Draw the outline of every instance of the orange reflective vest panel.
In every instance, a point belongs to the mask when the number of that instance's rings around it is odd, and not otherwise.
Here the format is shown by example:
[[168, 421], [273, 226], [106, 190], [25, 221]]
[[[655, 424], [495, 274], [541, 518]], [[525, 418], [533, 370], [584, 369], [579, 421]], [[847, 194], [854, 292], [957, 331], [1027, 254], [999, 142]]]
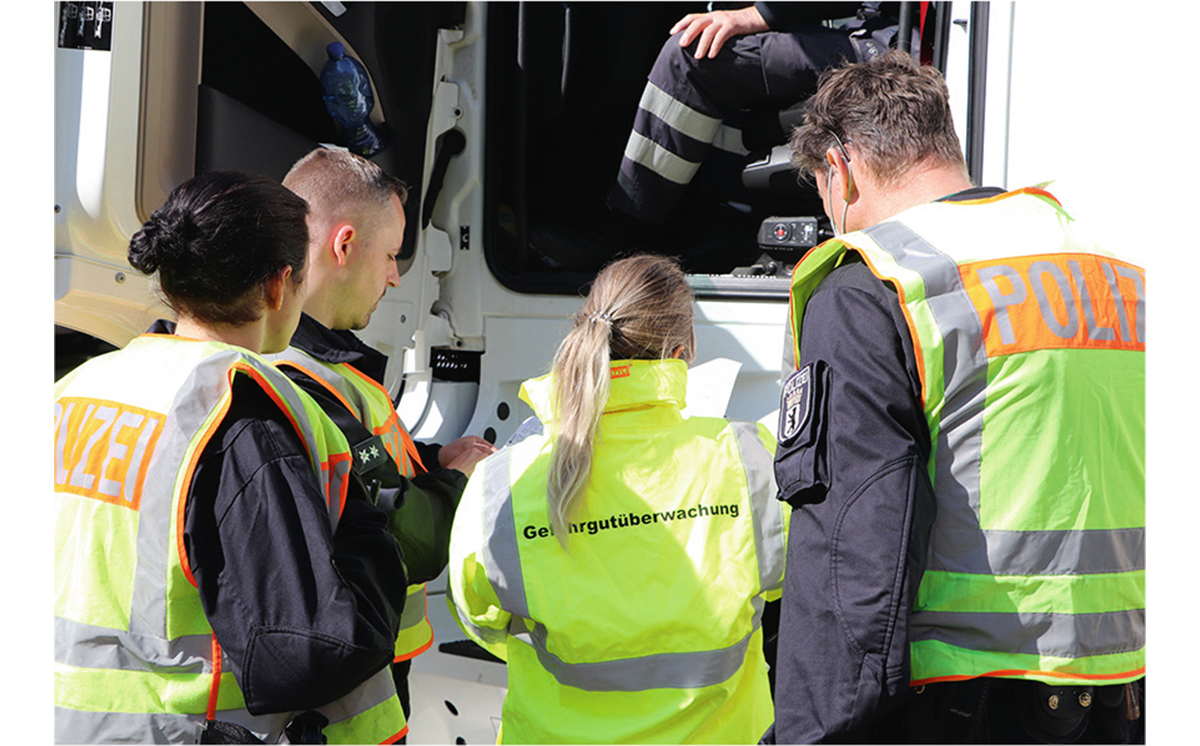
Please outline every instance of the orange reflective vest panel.
[[[307, 449], [315, 476], [324, 486], [330, 523], [335, 528], [345, 500], [351, 460], [344, 439], [308, 397], [260, 357], [231, 346], [162, 335], [143, 335], [122, 350], [95, 359], [62, 378], [55, 390], [55, 727], [57, 742], [196, 742], [206, 719], [239, 724], [267, 742], [279, 740], [292, 713], [250, 715], [234, 675], [223, 665], [221, 649], [205, 616], [183, 543], [184, 514], [192, 474], [202, 451], [229, 409], [234, 376], [248, 375], [276, 402]], [[382, 742], [403, 734], [403, 715], [387, 672], [380, 672], [345, 697], [321, 709], [331, 721], [325, 732], [331, 742]]]

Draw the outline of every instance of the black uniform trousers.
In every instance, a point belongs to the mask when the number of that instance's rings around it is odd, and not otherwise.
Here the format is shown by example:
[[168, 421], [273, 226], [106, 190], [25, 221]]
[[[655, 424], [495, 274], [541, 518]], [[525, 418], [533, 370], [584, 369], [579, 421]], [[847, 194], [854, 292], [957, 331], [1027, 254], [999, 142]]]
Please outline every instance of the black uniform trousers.
[[1002, 743], [1007, 744], [1062, 743], [1124, 744], [1145, 743], [1144, 716], [1144, 678], [1131, 683], [1092, 687], [1044, 684], [1036, 681], [996, 678], [976, 678], [963, 681], [939, 683], [916, 687], [910, 690], [896, 733], [904, 732], [908, 743]]
[[[694, 59], [694, 44], [688, 48], [679, 46], [677, 35], [667, 39], [650, 73], [647, 92], [636, 114], [631, 139], [621, 163], [617, 179], [609, 198], [609, 206], [652, 225], [665, 222], [706, 158], [718, 156], [711, 152], [717, 134], [711, 126], [688, 127], [679, 117], [697, 122], [691, 112], [717, 120], [735, 122], [740, 110], [769, 105], [786, 108], [814, 93], [821, 71], [846, 61], [860, 61], [849, 31], [829, 28], [815, 23], [804, 23], [787, 29], [740, 36], [729, 40], [714, 59]], [[739, 135], [727, 147], [726, 165], [741, 165], [745, 158]], [[652, 87], [665, 94], [664, 106], [646, 108], [647, 97], [654, 95]], [[661, 150], [644, 143], [642, 137]]]

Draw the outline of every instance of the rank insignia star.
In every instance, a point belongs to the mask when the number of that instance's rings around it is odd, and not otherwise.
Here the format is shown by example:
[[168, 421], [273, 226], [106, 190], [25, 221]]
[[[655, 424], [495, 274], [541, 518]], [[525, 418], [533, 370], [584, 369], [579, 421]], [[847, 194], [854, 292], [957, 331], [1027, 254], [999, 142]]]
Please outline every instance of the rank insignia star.
[[353, 453], [359, 469], [368, 470], [373, 468], [387, 458], [386, 452], [379, 436], [374, 436], [353, 446]]
[[378, 448], [373, 445], [368, 449], [359, 450], [359, 459], [365, 463], [368, 463], [378, 458], [379, 454]]

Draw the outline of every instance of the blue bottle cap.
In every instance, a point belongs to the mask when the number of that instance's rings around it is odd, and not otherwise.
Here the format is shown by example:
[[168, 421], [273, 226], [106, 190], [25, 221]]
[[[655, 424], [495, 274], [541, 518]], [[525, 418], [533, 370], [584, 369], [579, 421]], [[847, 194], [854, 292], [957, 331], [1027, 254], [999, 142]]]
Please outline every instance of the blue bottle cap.
[[335, 41], [328, 44], [325, 48], [330, 59], [335, 60], [342, 59], [345, 55], [344, 45], [341, 42]]

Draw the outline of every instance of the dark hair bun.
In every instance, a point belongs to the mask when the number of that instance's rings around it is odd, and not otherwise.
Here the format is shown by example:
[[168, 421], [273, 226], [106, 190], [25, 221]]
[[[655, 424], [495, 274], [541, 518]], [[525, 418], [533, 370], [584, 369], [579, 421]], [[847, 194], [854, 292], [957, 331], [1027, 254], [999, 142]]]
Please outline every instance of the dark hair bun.
[[131, 239], [128, 255], [129, 262], [135, 268], [148, 275], [155, 273], [160, 267], [174, 263], [186, 257], [190, 252], [192, 243], [199, 236], [199, 230], [189, 213], [182, 210], [171, 210], [159, 209], [152, 214], [150, 218]]
[[174, 310], [205, 322], [239, 325], [258, 318], [262, 301], [262, 284], [289, 265], [300, 279], [307, 255], [307, 203], [282, 185], [265, 177], [228, 171], [202, 173], [175, 188], [164, 203], [129, 241], [128, 262], [146, 275], [155, 275], [163, 300]]

